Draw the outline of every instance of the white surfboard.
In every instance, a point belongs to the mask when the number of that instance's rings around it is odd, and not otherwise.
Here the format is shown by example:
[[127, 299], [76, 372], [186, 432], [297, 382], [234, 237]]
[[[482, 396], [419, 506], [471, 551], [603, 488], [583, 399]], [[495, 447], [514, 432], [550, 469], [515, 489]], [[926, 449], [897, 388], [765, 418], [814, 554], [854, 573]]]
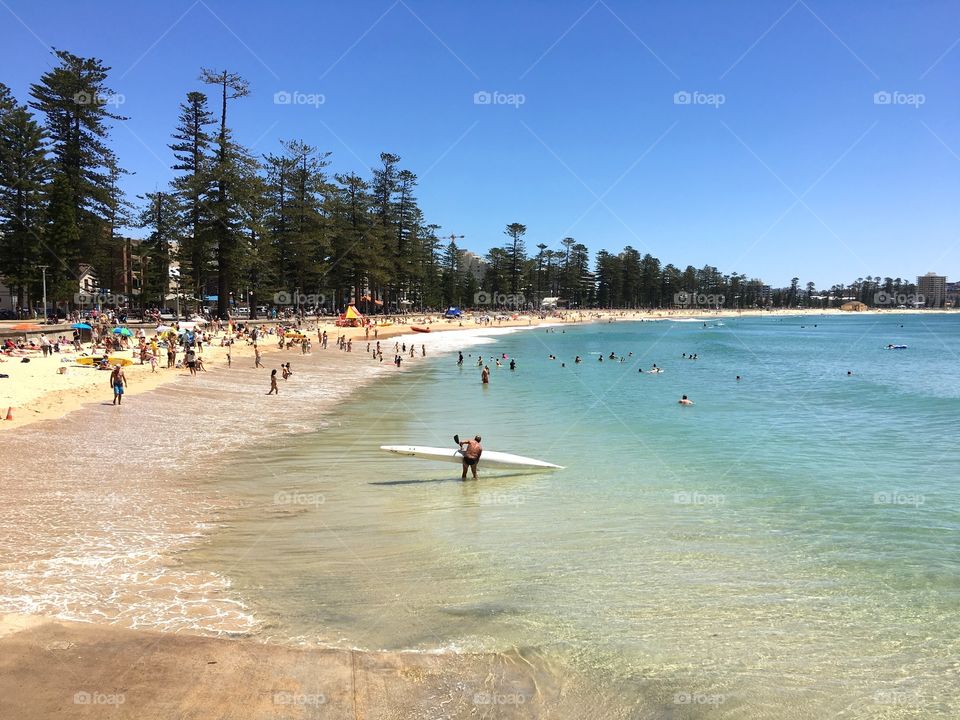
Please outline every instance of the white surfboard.
[[[481, 456], [480, 467], [511, 469], [563, 469], [562, 466], [531, 458], [508, 453], [484, 450]], [[461, 464], [463, 456], [460, 450], [452, 448], [444, 448], [424, 446], [410, 446], [389, 445], [380, 447], [381, 450], [395, 454], [431, 460], [451, 462]]]

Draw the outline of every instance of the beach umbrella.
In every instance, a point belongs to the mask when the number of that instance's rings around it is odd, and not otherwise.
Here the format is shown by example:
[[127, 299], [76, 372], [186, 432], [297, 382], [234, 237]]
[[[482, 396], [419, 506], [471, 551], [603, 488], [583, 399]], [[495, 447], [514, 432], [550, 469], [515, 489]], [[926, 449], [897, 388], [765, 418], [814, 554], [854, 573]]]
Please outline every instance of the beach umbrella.
[[74, 329], [82, 329], [91, 330], [92, 326], [86, 323], [74, 323], [71, 327]]
[[119, 327], [113, 329], [113, 334], [117, 334], [129, 337], [133, 335], [132, 331], [125, 327]]

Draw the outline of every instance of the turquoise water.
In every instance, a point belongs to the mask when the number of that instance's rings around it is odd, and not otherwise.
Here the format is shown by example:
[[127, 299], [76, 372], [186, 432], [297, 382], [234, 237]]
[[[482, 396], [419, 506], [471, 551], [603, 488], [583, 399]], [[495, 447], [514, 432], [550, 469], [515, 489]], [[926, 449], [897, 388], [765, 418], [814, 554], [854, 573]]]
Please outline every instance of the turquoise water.
[[[960, 453], [955, 437], [960, 421], [960, 317], [873, 315], [811, 318], [742, 318], [714, 322], [625, 322], [500, 334], [464, 349], [465, 364], [458, 369], [454, 354], [431, 354], [426, 364], [354, 394], [321, 431], [260, 442], [232, 458], [208, 484], [245, 504], [187, 561], [226, 575], [260, 623], [263, 638], [376, 649], [516, 650], [542, 670], [547, 686], [591, 717], [960, 717]], [[567, 466], [554, 474], [482, 470], [480, 482], [459, 482], [459, 467], [385, 455], [379, 444], [451, 445], [453, 434], [483, 434], [484, 447], [536, 457]], [[475, 358], [495, 353], [517, 358], [517, 371], [493, 367], [490, 386], [481, 386]], [[692, 408], [676, 404], [683, 393], [696, 402]], [[907, 343], [908, 350], [887, 351], [887, 343]], [[663, 374], [637, 373], [657, 363]]]

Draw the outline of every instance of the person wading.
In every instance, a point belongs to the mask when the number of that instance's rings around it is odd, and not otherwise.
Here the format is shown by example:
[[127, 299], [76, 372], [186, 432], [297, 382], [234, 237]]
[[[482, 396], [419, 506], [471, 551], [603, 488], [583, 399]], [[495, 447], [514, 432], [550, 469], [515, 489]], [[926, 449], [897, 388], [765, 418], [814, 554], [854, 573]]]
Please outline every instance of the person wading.
[[126, 384], [126, 378], [121, 366], [116, 364], [111, 372], [110, 381], [114, 393], [113, 404], [117, 405], [122, 404], [122, 398]]
[[466, 479], [468, 467], [471, 469], [473, 479], [477, 479], [477, 467], [482, 454], [481, 435], [476, 435], [473, 440], [460, 441], [457, 434], [454, 438], [458, 445], [463, 456], [462, 469], [462, 479]]

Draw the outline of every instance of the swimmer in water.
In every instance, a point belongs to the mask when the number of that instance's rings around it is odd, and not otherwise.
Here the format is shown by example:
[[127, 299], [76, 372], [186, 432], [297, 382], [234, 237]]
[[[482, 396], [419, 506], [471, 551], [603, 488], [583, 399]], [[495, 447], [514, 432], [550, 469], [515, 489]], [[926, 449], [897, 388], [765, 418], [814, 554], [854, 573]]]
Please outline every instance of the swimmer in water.
[[687, 396], [687, 395], [684, 394], [680, 400], [679, 399], [678, 404], [685, 405], [694, 405], [693, 401], [689, 400]]

